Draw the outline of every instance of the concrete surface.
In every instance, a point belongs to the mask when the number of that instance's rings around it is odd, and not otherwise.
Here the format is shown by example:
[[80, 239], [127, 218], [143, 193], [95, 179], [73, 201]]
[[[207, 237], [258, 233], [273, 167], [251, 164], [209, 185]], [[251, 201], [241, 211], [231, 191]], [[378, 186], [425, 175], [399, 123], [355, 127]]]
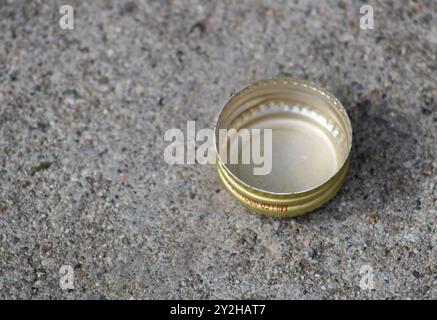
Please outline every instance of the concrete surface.
[[[436, 299], [436, 244], [437, 34], [437, 1], [369, 1], [374, 8], [375, 30], [359, 30], [361, 1], [109, 1], [0, 1], [0, 298], [46, 299], [215, 298], [321, 298]], [[187, 120], [196, 120], [198, 128], [213, 127], [215, 116], [231, 93], [256, 80], [284, 74], [311, 80], [331, 90], [344, 103], [352, 119], [355, 132], [351, 172], [341, 192], [331, 203], [311, 214], [295, 219], [268, 219], [251, 213], [235, 202], [222, 187], [213, 166], [192, 165], [168, 166], [164, 161], [164, 131], [170, 128], [184, 128]], [[59, 5], [70, 3], [75, 9], [74, 31], [59, 29]], [[61, 290], [59, 270], [63, 264], [74, 267], [74, 289]], [[360, 289], [360, 268], [366, 264], [373, 268], [374, 290]]]

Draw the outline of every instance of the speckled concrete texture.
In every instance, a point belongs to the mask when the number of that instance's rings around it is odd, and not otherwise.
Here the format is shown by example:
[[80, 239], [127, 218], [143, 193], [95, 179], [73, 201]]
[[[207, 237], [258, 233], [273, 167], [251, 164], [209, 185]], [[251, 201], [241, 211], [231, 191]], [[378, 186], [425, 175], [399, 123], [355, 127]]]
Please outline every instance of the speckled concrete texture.
[[[360, 299], [436, 299], [437, 113], [437, 2], [433, 0], [413, 1], [368, 1], [374, 8], [375, 30], [359, 30], [361, 1], [164, 1], [0, 1], [0, 298], [46, 299], [215, 298]], [[315, 212], [295, 219], [273, 219], [254, 215], [235, 202], [222, 186], [213, 165], [168, 165], [164, 160], [164, 132], [170, 128], [185, 128], [187, 120], [196, 120], [197, 128], [212, 128], [219, 109], [232, 93], [256, 80], [281, 75], [290, 75], [314, 82], [329, 89], [343, 102], [353, 122], [354, 134], [351, 168], [346, 184], [336, 198]], [[63, 3], [74, 6], [74, 30], [61, 30], [59, 8]], [[59, 270], [63, 264], [74, 268], [74, 290], [61, 290]], [[359, 287], [362, 265], [373, 267], [374, 290], [364, 290]]]

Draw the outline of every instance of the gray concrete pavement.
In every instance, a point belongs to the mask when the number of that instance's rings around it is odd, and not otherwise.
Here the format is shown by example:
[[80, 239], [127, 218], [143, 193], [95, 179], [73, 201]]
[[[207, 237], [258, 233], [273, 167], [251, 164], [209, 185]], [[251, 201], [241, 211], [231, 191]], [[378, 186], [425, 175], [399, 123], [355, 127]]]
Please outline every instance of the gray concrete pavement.
[[[359, 30], [361, 1], [68, 1], [0, 1], [0, 298], [68, 299], [193, 298], [391, 298], [436, 299], [436, 240], [437, 38], [437, 3], [433, 1], [370, 1], [375, 15], [375, 30]], [[226, 194], [212, 165], [170, 166], [164, 162], [164, 132], [171, 127], [184, 128], [187, 120], [196, 120], [196, 126], [212, 128], [219, 109], [231, 93], [256, 80], [280, 75], [288, 75], [313, 81], [331, 90], [344, 104], [352, 120], [355, 135], [350, 174], [344, 187], [334, 200], [315, 212], [296, 219], [269, 219], [250, 213]], [[68, 3], [74, 5], [74, 30], [60, 30], [58, 6]], [[61, 290], [59, 270], [62, 265], [74, 267], [74, 290]], [[374, 290], [364, 290], [359, 287], [362, 265], [373, 267]]]

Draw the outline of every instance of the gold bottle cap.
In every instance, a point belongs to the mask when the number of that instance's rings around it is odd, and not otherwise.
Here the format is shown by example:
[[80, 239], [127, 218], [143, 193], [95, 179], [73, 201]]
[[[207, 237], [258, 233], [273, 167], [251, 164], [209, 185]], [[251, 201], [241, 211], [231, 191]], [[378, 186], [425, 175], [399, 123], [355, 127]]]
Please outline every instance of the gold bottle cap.
[[[256, 82], [233, 96], [226, 104], [219, 115], [215, 130], [218, 172], [227, 190], [245, 206], [259, 213], [274, 216], [296, 216], [313, 210], [321, 206], [334, 196], [340, 188], [347, 174], [352, 142], [352, 132], [350, 120], [343, 106], [331, 93], [309, 82], [290, 78], [276, 78], [269, 80]], [[271, 148], [263, 148], [264, 158], [271, 158], [271, 170], [266, 175], [256, 175], [254, 170], [257, 165], [253, 163], [229, 163], [228, 159], [223, 159], [223, 151], [236, 143], [239, 154], [247, 150], [254, 139], [243, 141], [237, 137], [230, 137], [223, 142], [220, 136], [222, 129], [250, 130], [257, 129], [272, 129]]]

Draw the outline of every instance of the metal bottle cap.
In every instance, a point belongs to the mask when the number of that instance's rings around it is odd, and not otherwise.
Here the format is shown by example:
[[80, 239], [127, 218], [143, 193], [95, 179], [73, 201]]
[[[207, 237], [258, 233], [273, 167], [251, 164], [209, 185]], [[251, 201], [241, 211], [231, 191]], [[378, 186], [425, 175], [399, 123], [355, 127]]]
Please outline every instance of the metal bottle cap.
[[[347, 174], [352, 143], [352, 132], [350, 120], [343, 106], [331, 93], [309, 82], [290, 78], [275, 78], [267, 81], [259, 81], [240, 91], [229, 100], [219, 114], [215, 130], [217, 158], [217, 167], [220, 177], [228, 191], [245, 206], [259, 213], [272, 216], [296, 216], [313, 210], [323, 205], [338, 192]], [[230, 164], [221, 157], [221, 148], [228, 148], [228, 143], [239, 143], [228, 140], [225, 145], [220, 145], [219, 129], [232, 129], [272, 129], [272, 144], [270, 156], [272, 160], [271, 172], [266, 175], [254, 175], [254, 164]], [[245, 147], [244, 142], [238, 149], [240, 153]]]

